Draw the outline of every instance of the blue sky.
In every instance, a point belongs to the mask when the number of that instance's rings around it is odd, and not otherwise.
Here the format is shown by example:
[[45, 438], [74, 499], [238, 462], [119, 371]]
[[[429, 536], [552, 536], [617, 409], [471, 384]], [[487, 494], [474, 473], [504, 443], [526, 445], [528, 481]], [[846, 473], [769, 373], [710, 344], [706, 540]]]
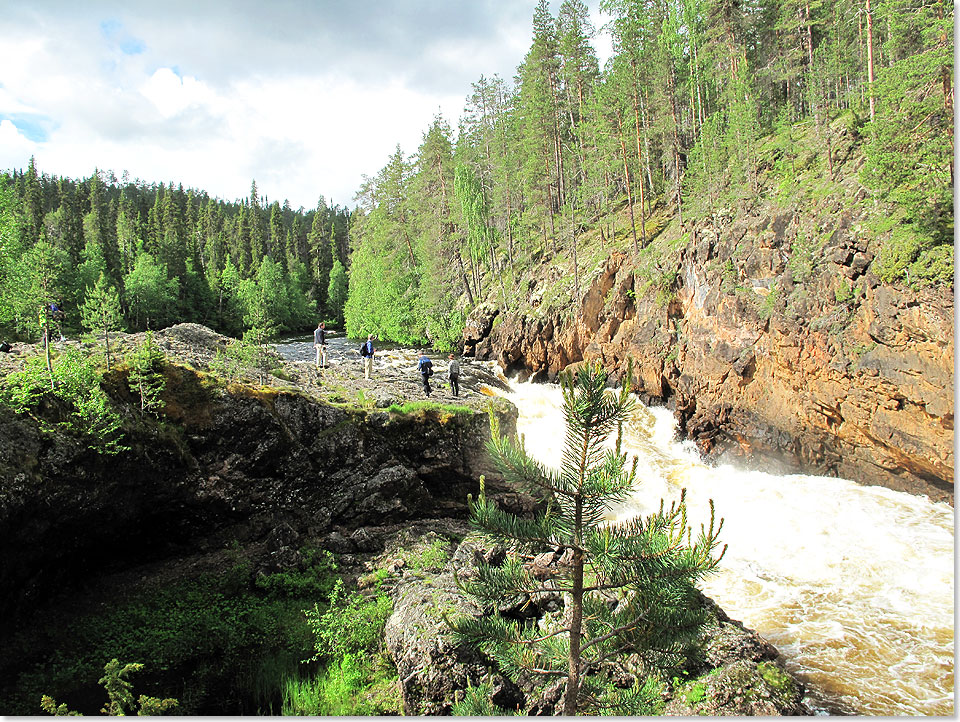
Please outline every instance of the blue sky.
[[[364, 175], [376, 175], [398, 143], [406, 153], [414, 153], [434, 116], [440, 112], [455, 129], [472, 82], [497, 74], [509, 81], [529, 48], [534, 0], [380, 0], [376, 2], [320, 0], [197, 2], [184, 0], [112, 2], [49, 0], [7, 3], [0, 29], [0, 169], [25, 168], [32, 155], [43, 172], [81, 178], [98, 168], [148, 181], [181, 183], [229, 200], [247, 196], [252, 179], [270, 200], [290, 200], [292, 207], [313, 207], [319, 197], [350, 207]], [[603, 60], [606, 41], [597, 44]]]

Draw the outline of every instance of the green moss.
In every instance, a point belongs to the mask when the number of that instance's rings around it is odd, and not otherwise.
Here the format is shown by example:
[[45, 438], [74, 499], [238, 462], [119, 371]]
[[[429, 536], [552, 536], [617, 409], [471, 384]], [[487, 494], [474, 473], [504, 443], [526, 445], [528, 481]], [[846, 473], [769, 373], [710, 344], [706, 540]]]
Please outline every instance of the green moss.
[[398, 555], [408, 568], [415, 571], [439, 571], [446, 564], [450, 557], [449, 552], [449, 544], [445, 539], [439, 538], [428, 544], [411, 551], [406, 550], [401, 547], [398, 551]]
[[775, 664], [768, 662], [761, 662], [758, 666], [758, 670], [761, 676], [766, 683], [780, 698], [785, 700], [794, 697], [798, 692], [796, 682], [785, 671]]
[[697, 682], [685, 691], [684, 696], [688, 704], [695, 706], [705, 700], [707, 695], [707, 692], [705, 684], [701, 682]]
[[440, 416], [440, 422], [449, 421], [449, 417], [459, 415], [466, 416], [472, 415], [476, 412], [471, 408], [466, 406], [451, 404], [445, 404], [429, 401], [411, 401], [401, 404], [395, 403], [386, 409], [388, 413], [400, 415], [422, 414], [426, 412], [437, 412]]

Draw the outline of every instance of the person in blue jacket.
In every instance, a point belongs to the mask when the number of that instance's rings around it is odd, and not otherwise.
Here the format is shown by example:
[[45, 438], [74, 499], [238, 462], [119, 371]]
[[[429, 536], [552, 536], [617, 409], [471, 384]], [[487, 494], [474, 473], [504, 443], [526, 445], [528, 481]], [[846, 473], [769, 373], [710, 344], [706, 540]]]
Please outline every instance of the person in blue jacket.
[[361, 354], [364, 358], [364, 368], [365, 378], [369, 379], [373, 370], [373, 363], [375, 351], [371, 335], [368, 335], [367, 341], [361, 346]]
[[418, 370], [422, 377], [425, 394], [429, 397], [431, 394], [431, 388], [429, 382], [429, 377], [433, 374], [432, 361], [425, 355], [423, 351], [419, 351]]

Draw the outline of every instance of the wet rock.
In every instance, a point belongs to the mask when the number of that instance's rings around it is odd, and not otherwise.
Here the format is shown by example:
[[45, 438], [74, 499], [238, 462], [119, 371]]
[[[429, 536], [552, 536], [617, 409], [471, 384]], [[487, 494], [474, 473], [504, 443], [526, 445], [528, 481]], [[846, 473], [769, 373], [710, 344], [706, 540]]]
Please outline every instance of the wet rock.
[[[470, 579], [479, 560], [499, 558], [503, 548], [486, 546], [480, 538], [472, 535], [460, 542], [447, 565], [426, 573], [405, 568], [396, 570], [402, 577], [395, 589], [395, 609], [386, 626], [387, 647], [400, 673], [404, 715], [447, 714], [468, 687], [490, 681], [492, 688], [491, 701], [505, 709], [522, 709], [528, 714], [556, 714], [561, 707], [566, 681], [537, 679], [524, 675], [515, 683], [502, 676], [493, 661], [474, 650], [457, 645], [442, 616], [497, 614], [534, 621], [563, 610], [560, 594], [546, 591], [523, 600], [507, 600], [496, 610], [482, 610], [461, 593], [455, 578]], [[802, 704], [803, 686], [786, 671], [776, 649], [754, 632], [727, 617], [712, 601], [703, 596], [700, 601], [711, 611], [707, 631], [708, 642], [691, 675], [706, 681], [697, 705], [690, 705], [684, 692], [668, 699], [667, 713], [724, 715], [739, 714], [790, 715], [810, 713]], [[619, 672], [625, 685], [631, 684], [640, 669], [626, 662]], [[558, 561], [550, 551], [539, 562], [548, 566]]]

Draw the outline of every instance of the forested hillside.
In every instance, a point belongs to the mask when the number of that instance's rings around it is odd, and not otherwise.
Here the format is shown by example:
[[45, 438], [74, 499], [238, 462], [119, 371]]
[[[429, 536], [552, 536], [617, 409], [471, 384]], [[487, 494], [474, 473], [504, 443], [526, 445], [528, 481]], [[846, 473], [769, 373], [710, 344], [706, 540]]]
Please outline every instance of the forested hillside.
[[[63, 309], [69, 326], [103, 324], [134, 330], [193, 320], [230, 334], [303, 330], [322, 318], [345, 325], [349, 334], [447, 348], [459, 344], [467, 315], [483, 300], [505, 308], [527, 295], [521, 285], [528, 270], [553, 258], [573, 271], [555, 291], [575, 300], [583, 294], [586, 278], [613, 249], [636, 254], [665, 228], [678, 238], [719, 209], [747, 209], [815, 174], [828, 192], [837, 164], [857, 158], [860, 189], [853, 198], [866, 222], [860, 232], [879, 250], [872, 269], [885, 284], [953, 284], [953, 7], [942, 0], [762, 0], [750, 4], [715, 0], [601, 0], [611, 19], [613, 54], [601, 69], [591, 41], [595, 33], [582, 0], [564, 0], [555, 18], [542, 0], [533, 15], [531, 46], [512, 80], [482, 76], [472, 86], [457, 128], [436, 116], [412, 156], [399, 147], [380, 172], [364, 180], [353, 212], [320, 202], [308, 212], [260, 198], [254, 182], [249, 199], [226, 203], [199, 190], [123, 179], [99, 171], [80, 181], [45, 174], [34, 166], [0, 177], [0, 331], [24, 338], [37, 338], [50, 302]], [[91, 309], [116, 308], [111, 318], [90, 320]], [[654, 274], [652, 286], [669, 286], [671, 278]]]
[[[75, 330], [105, 323], [114, 329], [160, 328], [183, 321], [199, 322], [235, 336], [250, 328], [269, 334], [311, 328], [319, 316], [340, 323], [347, 290], [348, 211], [338, 206], [328, 207], [321, 196], [316, 208], [308, 211], [260, 197], [254, 181], [249, 198], [234, 202], [210, 198], [204, 191], [116, 178], [112, 173], [94, 172], [90, 177], [77, 181], [41, 173], [32, 161], [27, 171], [0, 176], [0, 330], [7, 334], [35, 340], [43, 323]], [[65, 315], [50, 312], [49, 304], [55, 304]], [[104, 321], [103, 308], [117, 310]]]
[[[613, 55], [601, 70], [591, 43], [594, 30], [581, 0], [565, 0], [555, 18], [542, 0], [534, 13], [532, 44], [513, 81], [483, 77], [474, 83], [456, 133], [445, 118], [435, 118], [412, 157], [398, 147], [383, 169], [363, 186], [351, 227], [352, 265], [346, 324], [353, 336], [372, 331], [393, 340], [447, 346], [457, 343], [465, 315], [484, 298], [503, 308], [525, 299], [526, 270], [552, 259], [564, 268], [563, 292], [576, 299], [584, 292], [584, 280], [612, 248], [635, 254], [667, 227], [677, 239], [718, 209], [746, 209], [813, 176], [822, 178], [818, 193], [830, 193], [836, 163], [856, 158], [861, 189], [852, 198], [869, 221], [861, 231], [881, 247], [873, 268], [884, 284], [953, 284], [953, 232], [953, 7], [943, 2], [820, 0], [767, 0], [735, 4], [724, 0], [602, 1], [602, 8], [612, 16]], [[670, 286], [670, 278], [651, 278], [652, 286]]]

